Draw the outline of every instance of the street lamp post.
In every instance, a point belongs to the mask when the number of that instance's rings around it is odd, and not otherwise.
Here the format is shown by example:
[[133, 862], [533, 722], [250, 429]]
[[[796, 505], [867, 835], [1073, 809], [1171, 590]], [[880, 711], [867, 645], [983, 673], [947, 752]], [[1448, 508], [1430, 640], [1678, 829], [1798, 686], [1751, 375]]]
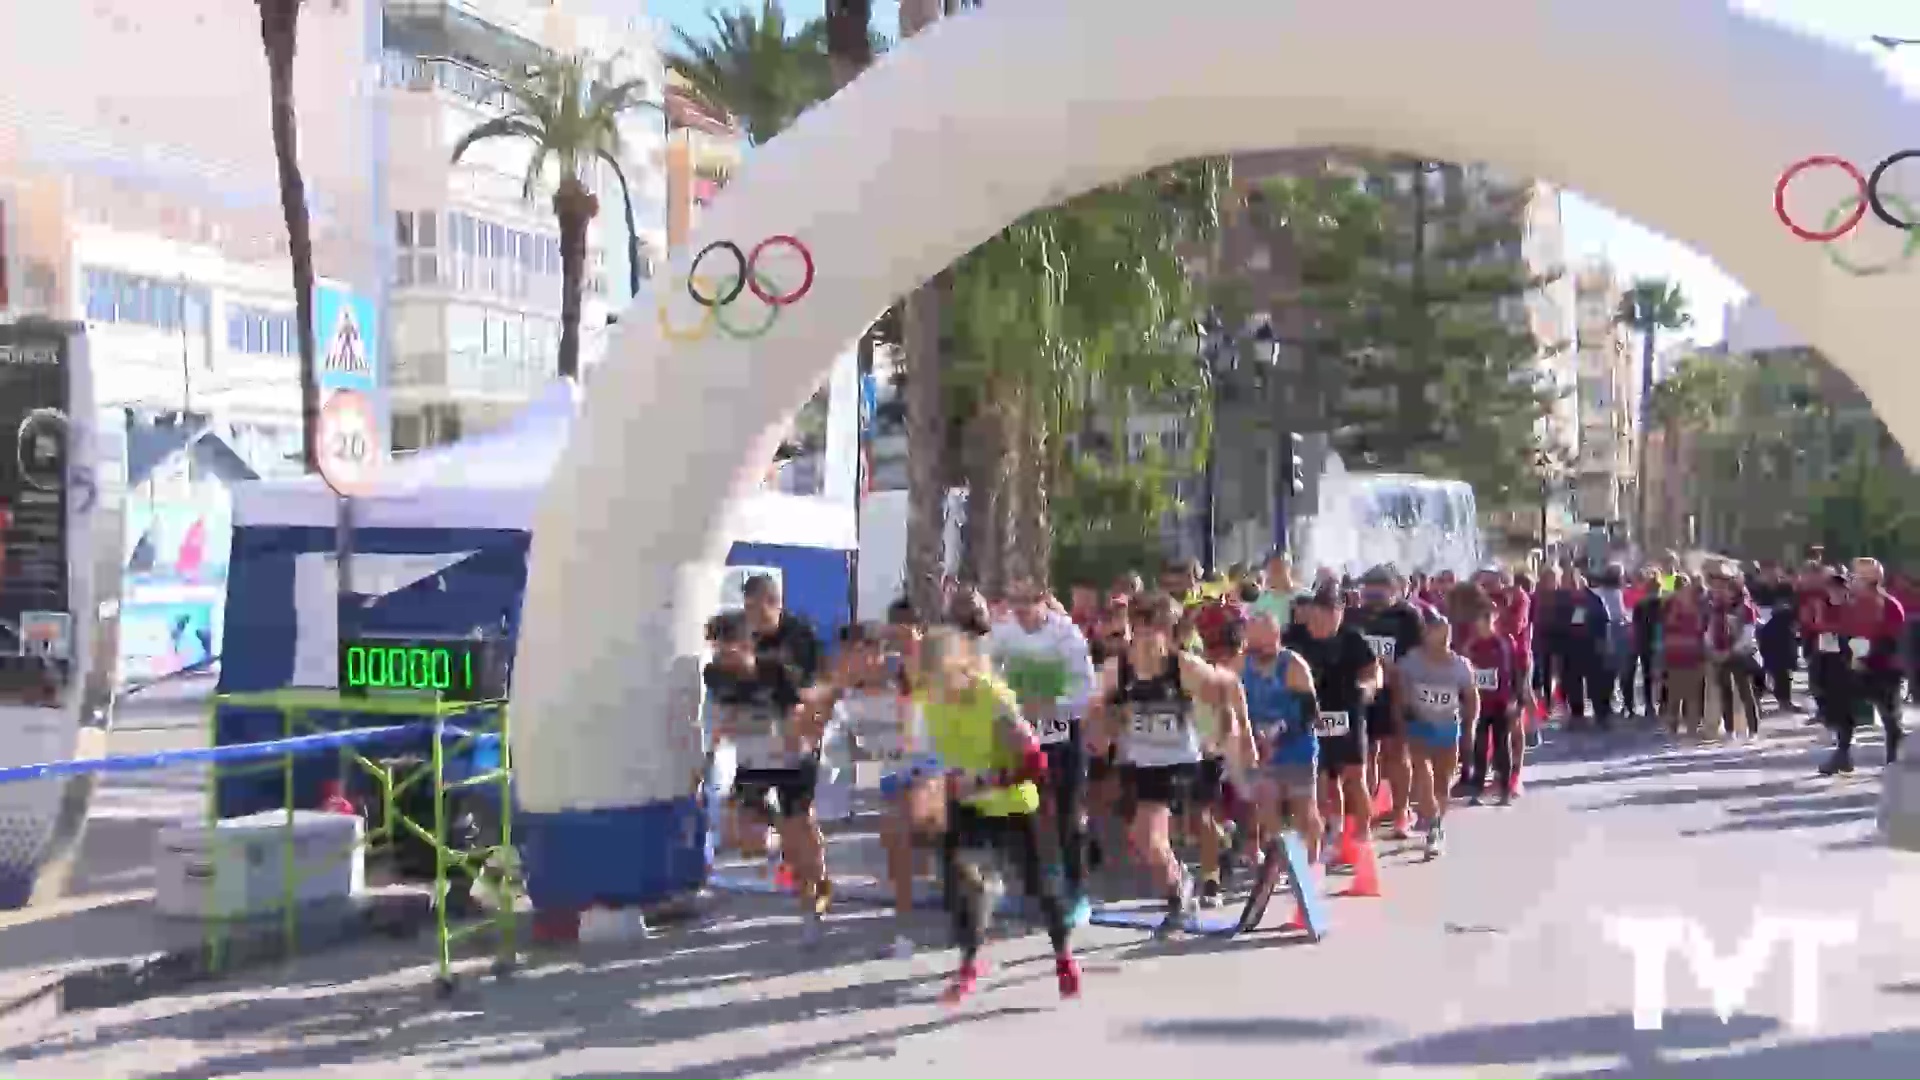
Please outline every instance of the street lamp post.
[[[1202, 561], [1209, 573], [1215, 570], [1217, 557], [1218, 433], [1224, 399], [1223, 380], [1239, 369], [1241, 348], [1249, 339], [1227, 329], [1217, 310], [1210, 308], [1195, 325], [1197, 340], [1197, 362], [1206, 385], [1213, 422], [1209, 425], [1202, 479]], [[1274, 511], [1275, 545], [1284, 549], [1288, 508], [1285, 497], [1279, 494], [1281, 488], [1291, 489], [1291, 476], [1286, 470], [1291, 448], [1285, 446], [1287, 437], [1284, 431], [1277, 437], [1283, 443], [1282, 478], [1276, 484], [1277, 504]], [[1262, 324], [1249, 338], [1260, 350], [1259, 361], [1269, 366], [1277, 362], [1279, 341], [1269, 324]]]

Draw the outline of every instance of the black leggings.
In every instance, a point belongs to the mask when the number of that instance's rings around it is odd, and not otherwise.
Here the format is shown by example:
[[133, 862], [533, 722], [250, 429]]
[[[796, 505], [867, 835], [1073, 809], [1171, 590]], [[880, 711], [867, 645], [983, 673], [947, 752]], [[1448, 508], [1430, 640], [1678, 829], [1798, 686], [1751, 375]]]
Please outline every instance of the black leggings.
[[1846, 690], [1833, 696], [1838, 699], [1834, 704], [1830, 722], [1835, 729], [1839, 750], [1850, 753], [1854, 734], [1857, 705], [1863, 701], [1872, 710], [1878, 713], [1885, 734], [1887, 759], [1891, 762], [1896, 759], [1904, 733], [1901, 717], [1902, 703], [1901, 697], [1902, 677], [1897, 671], [1852, 672], [1853, 678], [1833, 681], [1846, 684]]
[[1071, 897], [1077, 898], [1085, 893], [1087, 842], [1083, 819], [1086, 778], [1086, 756], [1079, 723], [1075, 721], [1069, 741], [1048, 745], [1044, 748], [1048, 759], [1047, 779], [1042, 788], [1043, 803], [1053, 815], [1057, 845], [1067, 888]]
[[982, 891], [969, 883], [969, 872], [963, 864], [963, 856], [989, 853], [998, 857], [1002, 867], [1019, 874], [1025, 893], [1040, 904], [1050, 941], [1056, 953], [1065, 953], [1068, 947], [1068, 930], [1063, 907], [1047, 883], [1040, 857], [1040, 827], [1035, 814], [1019, 814], [996, 817], [984, 815], [964, 804], [950, 803], [948, 810], [948, 828], [944, 845], [944, 872], [951, 885], [949, 898], [957, 944], [963, 963], [970, 964], [976, 959], [992, 915]]
[[1755, 666], [1748, 660], [1731, 657], [1711, 666], [1711, 674], [1720, 703], [1722, 724], [1727, 735], [1734, 735], [1736, 727], [1735, 718], [1737, 711], [1745, 711], [1748, 734], [1757, 734], [1759, 729], [1758, 705], [1754, 682]]
[[1494, 714], [1481, 716], [1474, 726], [1472, 760], [1467, 778], [1469, 786], [1476, 791], [1483, 789], [1489, 778], [1489, 765], [1498, 784], [1503, 787], [1511, 782], [1513, 769], [1510, 739], [1513, 716], [1511, 711], [1503, 709]]

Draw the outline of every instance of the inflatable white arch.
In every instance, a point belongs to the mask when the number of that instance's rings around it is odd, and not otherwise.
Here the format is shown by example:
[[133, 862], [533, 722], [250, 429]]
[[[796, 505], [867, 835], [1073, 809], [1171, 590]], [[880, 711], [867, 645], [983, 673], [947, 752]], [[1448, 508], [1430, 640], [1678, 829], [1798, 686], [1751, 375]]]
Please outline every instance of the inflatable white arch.
[[[1920, 130], [1920, 111], [1863, 58], [1704, 3], [1667, 0], [1454, 0], [1436, 5], [1394, 0], [1021, 0], [954, 17], [897, 49], [853, 85], [759, 150], [710, 211], [693, 246], [794, 234], [812, 249], [819, 279], [760, 341], [662, 339], [652, 295], [639, 297], [590, 390], [585, 415], [538, 520], [513, 697], [519, 795], [527, 816], [536, 902], [550, 906], [646, 891], [634, 874], [578, 847], [591, 840], [624, 845], [624, 862], [657, 862], [658, 847], [692, 842], [686, 810], [699, 753], [691, 738], [703, 617], [714, 607], [730, 500], [757, 482], [778, 427], [820, 382], [834, 358], [888, 304], [1024, 213], [1151, 167], [1199, 155], [1296, 145], [1367, 147], [1491, 164], [1508, 174], [1559, 180], [1708, 253], [1828, 354], [1879, 404], [1915, 399], [1920, 383], [1911, 354], [1920, 317], [1920, 275], [1906, 270], [1853, 278], [1775, 221], [1772, 184], [1786, 165], [1812, 154], [1836, 154], [1870, 167]], [[1882, 409], [1904, 446], [1920, 447], [1920, 412]], [[655, 282], [669, 296], [683, 287], [685, 266]]]

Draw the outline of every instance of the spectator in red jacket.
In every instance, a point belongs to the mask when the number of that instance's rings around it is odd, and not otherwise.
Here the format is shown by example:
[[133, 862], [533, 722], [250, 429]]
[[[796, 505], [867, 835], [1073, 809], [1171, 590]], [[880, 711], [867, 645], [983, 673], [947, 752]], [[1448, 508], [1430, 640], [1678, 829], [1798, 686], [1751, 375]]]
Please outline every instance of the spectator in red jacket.
[[1719, 702], [1725, 736], [1732, 739], [1737, 733], [1736, 706], [1746, 715], [1746, 735], [1756, 737], [1759, 733], [1759, 719], [1754, 680], [1758, 667], [1757, 612], [1737, 571], [1724, 567], [1712, 580], [1707, 635], [1707, 656], [1710, 666], [1710, 678]]
[[[1883, 567], [1873, 558], [1860, 558], [1853, 560], [1852, 597], [1840, 621], [1848, 637], [1861, 700], [1879, 715], [1886, 737], [1886, 761], [1895, 762], [1904, 732], [1901, 722], [1902, 686], [1903, 675], [1899, 652], [1905, 635], [1906, 613], [1899, 601], [1885, 591]], [[1843, 767], [1850, 762], [1852, 724], [1842, 724], [1838, 757]]]

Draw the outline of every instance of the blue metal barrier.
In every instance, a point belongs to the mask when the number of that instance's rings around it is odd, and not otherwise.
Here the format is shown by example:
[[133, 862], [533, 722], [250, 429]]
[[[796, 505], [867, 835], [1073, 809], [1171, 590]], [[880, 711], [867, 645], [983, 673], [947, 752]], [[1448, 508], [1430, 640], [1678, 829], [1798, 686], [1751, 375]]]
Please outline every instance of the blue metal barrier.
[[[151, 754], [79, 759], [0, 768], [0, 784], [78, 775], [140, 771], [183, 764], [202, 763], [226, 764], [266, 759], [291, 754], [302, 754], [348, 746], [374, 744], [409, 736], [431, 735], [435, 727], [430, 721], [342, 730], [260, 742], [159, 752]], [[440, 725], [445, 738], [470, 738], [475, 747], [498, 745], [498, 733], [476, 733], [449, 723]]]

